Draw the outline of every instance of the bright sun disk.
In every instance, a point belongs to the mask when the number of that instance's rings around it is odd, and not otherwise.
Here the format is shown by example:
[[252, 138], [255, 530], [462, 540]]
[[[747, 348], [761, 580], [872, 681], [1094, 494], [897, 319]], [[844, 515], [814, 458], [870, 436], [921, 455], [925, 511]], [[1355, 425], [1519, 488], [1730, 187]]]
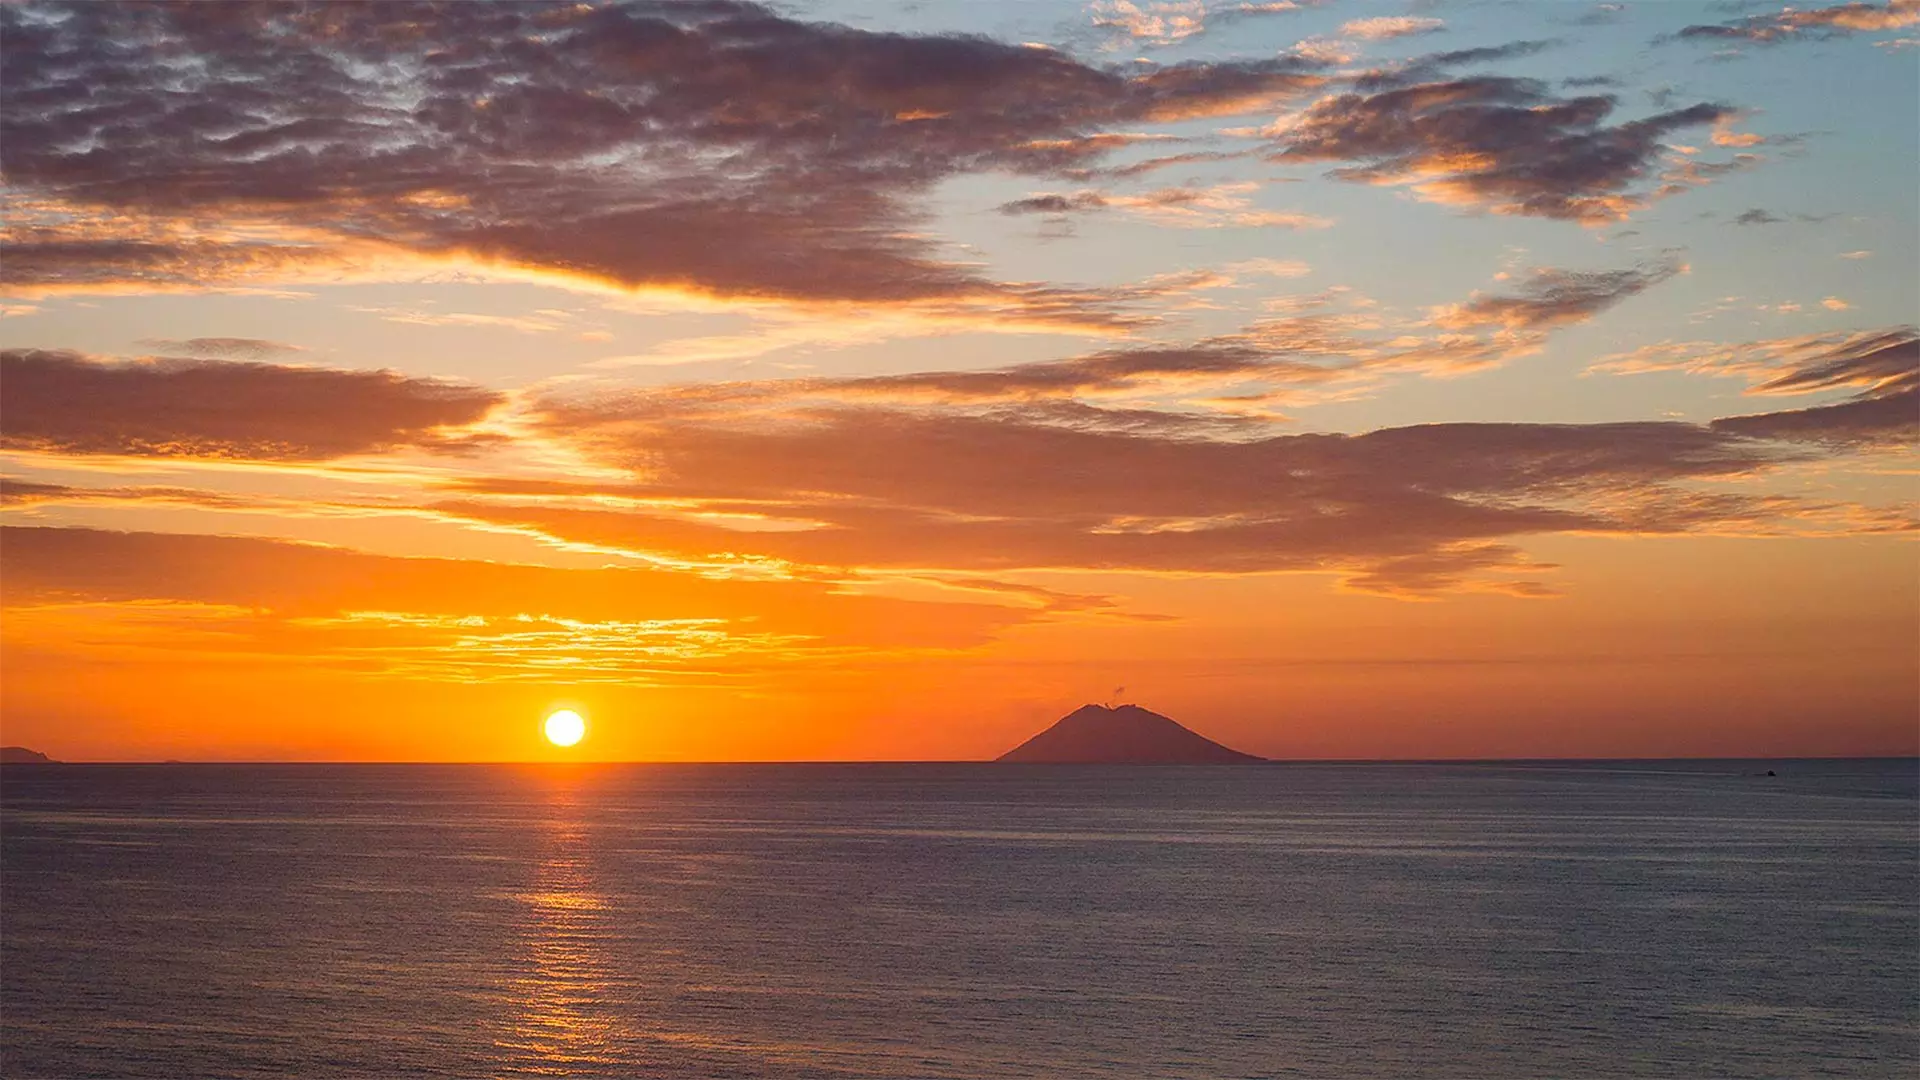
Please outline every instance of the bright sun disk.
[[585, 733], [585, 721], [577, 712], [562, 709], [554, 712], [547, 717], [544, 724], [545, 737], [556, 746], [569, 747], [581, 741]]

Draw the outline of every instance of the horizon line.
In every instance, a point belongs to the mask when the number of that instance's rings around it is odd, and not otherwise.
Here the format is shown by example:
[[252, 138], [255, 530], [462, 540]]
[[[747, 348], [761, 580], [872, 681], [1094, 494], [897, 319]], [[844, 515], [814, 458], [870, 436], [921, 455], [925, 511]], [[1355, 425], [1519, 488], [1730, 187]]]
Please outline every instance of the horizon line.
[[1027, 768], [1137, 767], [1144, 768], [1286, 765], [1386, 765], [1656, 762], [1823, 761], [1920, 761], [1920, 751], [1891, 753], [1748, 756], [1703, 755], [1514, 757], [1352, 758], [1261, 758], [1251, 761], [1207, 763], [1113, 762], [1011, 762], [993, 758], [908, 759], [587, 759], [486, 759], [482, 760], [238, 758], [228, 759], [63, 759], [0, 762], [0, 766], [78, 765], [89, 766], [251, 765], [408, 766], [675, 766], [744, 765], [1004, 765]]

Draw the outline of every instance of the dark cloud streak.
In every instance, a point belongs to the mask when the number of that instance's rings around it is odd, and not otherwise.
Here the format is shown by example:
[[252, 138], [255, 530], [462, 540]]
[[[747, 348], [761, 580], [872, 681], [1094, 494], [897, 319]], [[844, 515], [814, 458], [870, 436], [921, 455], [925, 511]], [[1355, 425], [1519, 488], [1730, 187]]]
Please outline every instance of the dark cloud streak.
[[[1335, 161], [1355, 162], [1332, 171], [1333, 176], [1350, 181], [1383, 184], [1411, 183], [1427, 199], [1510, 214], [1597, 223], [1621, 219], [1652, 200], [1644, 185], [1666, 146], [1662, 138], [1681, 129], [1717, 122], [1738, 115], [1730, 106], [1703, 103], [1609, 126], [1606, 122], [1618, 104], [1610, 94], [1559, 98], [1537, 80], [1482, 76], [1321, 98], [1283, 136], [1271, 159], [1281, 163]], [[1662, 193], [1679, 190], [1669, 183]]]
[[1909, 380], [1906, 388], [1879, 394], [1865, 395], [1837, 404], [1718, 419], [1711, 424], [1711, 430], [1760, 439], [1812, 444], [1837, 450], [1877, 446], [1910, 446], [1920, 441], [1920, 390]]
[[1754, 387], [1752, 393], [1804, 393], [1840, 387], [1864, 386], [1863, 396], [1879, 396], [1920, 387], [1920, 332], [1909, 326], [1872, 333], [1854, 334], [1827, 352], [1805, 359], [1794, 368]]
[[389, 371], [357, 371], [187, 358], [103, 362], [68, 350], [9, 349], [0, 352], [0, 447], [58, 453], [297, 461], [309, 461], [412, 447], [443, 451], [473, 446], [484, 439], [458, 429], [478, 421], [505, 399], [499, 393], [466, 384], [408, 377]]
[[1571, 271], [1549, 268], [1536, 270], [1516, 294], [1479, 296], [1466, 303], [1445, 309], [1436, 319], [1440, 326], [1456, 329], [1480, 326], [1502, 326], [1514, 330], [1545, 329], [1587, 321], [1601, 312], [1683, 271], [1676, 259], [1661, 263], [1614, 271]]
[[1762, 44], [1777, 44], [1798, 40], [1822, 40], [1856, 33], [1892, 30], [1920, 23], [1920, 0], [1892, 0], [1883, 5], [1861, 2], [1848, 3], [1824, 8], [1797, 10], [1790, 8], [1774, 14], [1751, 16], [1724, 24], [1698, 24], [1687, 26], [1673, 36], [1678, 39], [1728, 40]]

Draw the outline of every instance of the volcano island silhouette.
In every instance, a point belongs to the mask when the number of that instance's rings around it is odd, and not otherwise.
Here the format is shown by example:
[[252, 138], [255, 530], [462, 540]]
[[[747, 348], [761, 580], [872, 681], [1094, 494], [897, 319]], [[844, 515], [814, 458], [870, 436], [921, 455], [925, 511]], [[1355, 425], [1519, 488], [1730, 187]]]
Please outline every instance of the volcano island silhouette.
[[1129, 703], [1114, 708], [1088, 703], [998, 758], [1000, 762], [1078, 764], [1224, 764], [1262, 762], [1267, 759], [1237, 751], [1201, 736], [1169, 718]]

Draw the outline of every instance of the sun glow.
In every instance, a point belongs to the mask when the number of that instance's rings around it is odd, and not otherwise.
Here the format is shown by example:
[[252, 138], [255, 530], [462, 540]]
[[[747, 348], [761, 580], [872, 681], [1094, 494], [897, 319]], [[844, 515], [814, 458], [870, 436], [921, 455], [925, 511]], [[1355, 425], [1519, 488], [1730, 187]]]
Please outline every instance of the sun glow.
[[584, 719], [578, 713], [571, 710], [558, 710], [549, 715], [544, 722], [544, 732], [547, 739], [557, 746], [570, 747], [580, 742], [585, 735], [586, 725]]

